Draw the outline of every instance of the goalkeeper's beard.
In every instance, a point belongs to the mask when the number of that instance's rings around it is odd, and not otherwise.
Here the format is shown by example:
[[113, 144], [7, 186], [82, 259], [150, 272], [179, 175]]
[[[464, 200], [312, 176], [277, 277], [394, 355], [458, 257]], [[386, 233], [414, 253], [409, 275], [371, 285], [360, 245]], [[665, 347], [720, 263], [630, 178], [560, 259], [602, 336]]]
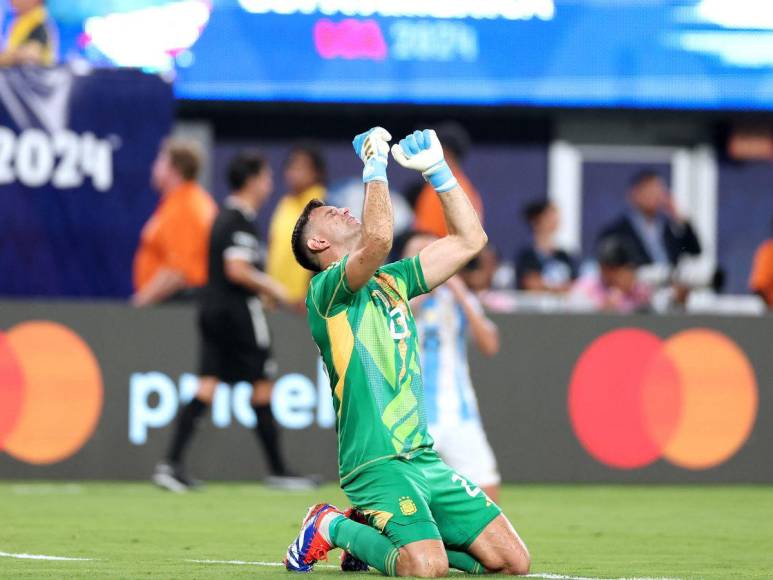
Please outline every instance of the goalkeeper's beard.
[[361, 241], [363, 233], [362, 228], [362, 224], [357, 224], [357, 226], [338, 232], [336, 236], [337, 239], [331, 243], [330, 248], [339, 256], [335, 259], [339, 259], [353, 252], [359, 245]]
[[358, 224], [357, 228], [352, 230], [345, 238], [343, 245], [345, 245], [345, 250], [344, 254], [348, 254], [357, 248], [361, 241], [363, 233], [362, 228], [363, 228], [362, 224]]

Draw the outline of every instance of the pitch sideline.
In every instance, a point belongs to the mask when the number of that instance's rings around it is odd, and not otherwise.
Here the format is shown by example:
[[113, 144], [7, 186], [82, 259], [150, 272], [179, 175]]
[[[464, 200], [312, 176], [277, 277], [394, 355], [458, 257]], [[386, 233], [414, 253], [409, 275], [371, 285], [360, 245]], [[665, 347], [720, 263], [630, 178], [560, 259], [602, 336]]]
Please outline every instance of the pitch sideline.
[[44, 560], [51, 561], [96, 561], [92, 558], [68, 557], [35, 554], [19, 553], [11, 553], [0, 551], [0, 557], [3, 557], [19, 559]]

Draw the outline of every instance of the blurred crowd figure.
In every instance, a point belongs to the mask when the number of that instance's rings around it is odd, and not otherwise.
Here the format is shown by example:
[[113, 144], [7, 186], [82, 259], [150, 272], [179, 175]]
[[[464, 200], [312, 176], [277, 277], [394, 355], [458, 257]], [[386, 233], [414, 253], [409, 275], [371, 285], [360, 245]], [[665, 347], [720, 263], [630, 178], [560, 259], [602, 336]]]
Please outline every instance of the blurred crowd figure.
[[203, 286], [207, 280], [207, 245], [211, 227], [217, 212], [217, 206], [208, 192], [197, 182], [202, 164], [202, 152], [196, 143], [178, 139], [169, 138], [163, 142], [152, 168], [151, 181], [160, 196], [158, 206], [143, 228], [134, 261], [134, 293], [131, 298], [132, 304], [139, 307], [146, 306], [170, 300], [190, 297], [192, 291]]
[[13, 11], [12, 21], [5, 27], [6, 33], [0, 54], [0, 67], [6, 67], [23, 65], [51, 66], [56, 64], [58, 48], [58, 34], [55, 24], [49, 16], [44, 0], [10, 0], [10, 4]]
[[581, 277], [571, 288], [571, 299], [590, 305], [597, 311], [623, 313], [646, 312], [650, 310], [653, 290], [649, 285], [637, 279], [635, 252], [626, 239], [622, 237], [606, 237], [599, 243], [596, 257], [598, 265], [598, 269]]
[[560, 218], [558, 210], [553, 203], [546, 200], [530, 202], [524, 207], [523, 216], [529, 226], [532, 238], [530, 244], [519, 251], [515, 259], [516, 279], [516, 286], [519, 290], [562, 293], [569, 292], [578, 272], [576, 259], [566, 251], [556, 246], [555, 238]]
[[636, 174], [631, 181], [629, 196], [629, 209], [617, 219], [602, 229], [599, 239], [617, 238], [625, 241], [631, 254], [632, 263], [638, 267], [656, 265], [667, 271], [676, 266], [682, 256], [687, 255], [698, 256], [701, 252], [701, 245], [689, 221], [680, 214], [663, 179], [657, 172], [647, 169]]
[[326, 200], [326, 166], [323, 155], [317, 146], [310, 142], [296, 144], [291, 150], [284, 163], [284, 180], [288, 190], [280, 199], [271, 218], [269, 230], [269, 241], [267, 273], [285, 287], [288, 300], [298, 312], [305, 312], [305, 299], [311, 272], [300, 267], [292, 255], [291, 236], [295, 222], [305, 206], [313, 199]]
[[623, 214], [601, 229], [597, 243], [597, 264], [595, 284], [589, 284], [587, 280], [578, 281], [574, 297], [585, 295], [596, 309], [623, 313], [649, 311], [652, 307], [652, 300], [659, 289], [667, 290], [667, 301], [674, 306], [684, 306], [691, 288], [676, 276], [676, 269], [683, 257], [700, 255], [702, 248], [691, 223], [679, 212], [662, 176], [652, 169], [646, 169], [635, 174], [631, 180], [628, 195], [628, 207]]
[[652, 309], [653, 298], [660, 296], [670, 305], [684, 305], [690, 289], [677, 275], [677, 267], [685, 256], [698, 256], [701, 252], [701, 245], [690, 222], [680, 214], [662, 177], [653, 170], [647, 169], [634, 174], [627, 195], [628, 207], [621, 215], [602, 227], [596, 241], [592, 258], [580, 267], [578, 258], [556, 245], [555, 238], [560, 222], [559, 210], [548, 200], [533, 201], [524, 206], [523, 215], [531, 230], [531, 243], [520, 250], [515, 260], [516, 286], [519, 291], [567, 296], [569, 306], [618, 313], [643, 312]]

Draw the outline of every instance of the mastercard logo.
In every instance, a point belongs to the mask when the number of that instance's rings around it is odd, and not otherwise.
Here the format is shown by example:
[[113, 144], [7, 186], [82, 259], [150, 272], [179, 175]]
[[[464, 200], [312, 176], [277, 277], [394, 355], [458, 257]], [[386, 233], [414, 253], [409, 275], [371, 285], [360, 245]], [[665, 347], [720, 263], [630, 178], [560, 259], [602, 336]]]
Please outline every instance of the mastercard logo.
[[0, 332], [0, 450], [19, 460], [33, 464], [48, 464], [61, 461], [73, 455], [88, 441], [98, 424], [103, 402], [103, 386], [100, 368], [91, 349], [77, 334], [63, 325], [47, 321], [30, 321], [15, 326], [6, 332]]
[[579, 441], [589, 454], [603, 464], [620, 469], [642, 468], [662, 459], [682, 468], [700, 470], [718, 466], [733, 456], [747, 441], [755, 422], [758, 406], [758, 390], [753, 368], [743, 351], [725, 335], [709, 329], [689, 329], [664, 340], [645, 330], [629, 328], [612, 331], [596, 339], [581, 355], [573, 371], [568, 396], [568, 409], [572, 426]]

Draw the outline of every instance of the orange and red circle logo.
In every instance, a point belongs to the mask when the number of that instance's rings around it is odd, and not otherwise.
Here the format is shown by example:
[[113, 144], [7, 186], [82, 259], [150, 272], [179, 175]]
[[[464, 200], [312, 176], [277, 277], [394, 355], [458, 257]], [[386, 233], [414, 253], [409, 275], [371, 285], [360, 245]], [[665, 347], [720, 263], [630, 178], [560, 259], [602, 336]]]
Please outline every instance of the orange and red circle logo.
[[743, 351], [731, 340], [719, 332], [707, 329], [689, 329], [664, 340], [645, 330], [628, 328], [613, 331], [599, 337], [584, 351], [573, 370], [568, 397], [569, 414], [575, 434], [588, 453], [602, 463], [614, 468], [631, 469], [644, 467], [662, 458], [677, 466], [693, 470], [706, 469], [722, 464], [735, 454], [748, 439], [755, 421], [758, 405], [757, 385], [753, 368]]
[[0, 450], [24, 462], [35, 464], [48, 464], [61, 461], [73, 455], [88, 441], [96, 427], [102, 410], [103, 388], [101, 372], [95, 356], [87, 344], [73, 331], [57, 323], [46, 321], [33, 321], [20, 324], [4, 333], [0, 332], [0, 443]]

